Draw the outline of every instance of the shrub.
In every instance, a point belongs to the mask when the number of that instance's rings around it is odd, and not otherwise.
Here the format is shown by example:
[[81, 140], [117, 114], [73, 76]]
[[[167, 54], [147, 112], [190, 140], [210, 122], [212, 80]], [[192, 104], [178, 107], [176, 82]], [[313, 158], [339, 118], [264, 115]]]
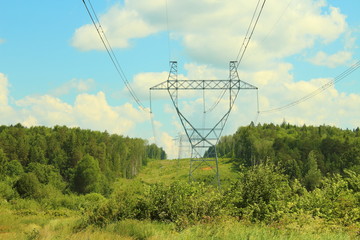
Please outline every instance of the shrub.
[[180, 230], [187, 226], [196, 223], [204, 221], [211, 221], [216, 217], [221, 215], [223, 211], [225, 203], [219, 191], [215, 188], [211, 186], [206, 186], [202, 183], [192, 183], [174, 182], [168, 186], [161, 184], [149, 185], [145, 190], [141, 191], [137, 188], [133, 186], [115, 190], [109, 200], [105, 201], [88, 214], [87, 219], [87, 224], [94, 224], [102, 226], [112, 222], [127, 219], [147, 219], [164, 222], [174, 222]]
[[6, 175], [11, 177], [18, 176], [24, 173], [24, 170], [20, 162], [16, 160], [11, 160], [13, 161], [8, 162], [5, 167], [5, 173]]
[[16, 192], [8, 183], [4, 182], [0, 182], [0, 198], [2, 198], [8, 201], [17, 197], [18, 196]]
[[145, 194], [145, 197], [141, 203], [141, 212], [145, 218], [149, 218], [153, 220], [169, 222], [175, 222], [179, 230], [189, 225], [202, 221], [209, 221], [222, 214], [225, 202], [223, 200], [222, 196], [218, 190], [211, 186], [207, 186], [203, 183], [191, 182], [193, 183], [175, 182], [168, 186], [158, 184], [151, 186]]
[[31, 173], [25, 173], [17, 180], [14, 186], [17, 191], [21, 197], [26, 198], [32, 198], [36, 199], [41, 197], [41, 185], [35, 174]]
[[300, 199], [298, 208], [308, 212], [314, 216], [323, 218], [330, 222], [334, 222], [338, 224], [347, 225], [355, 223], [360, 221], [360, 207], [358, 199], [356, 197], [357, 195], [352, 190], [348, 188], [348, 184], [341, 175], [336, 174], [330, 178], [325, 178], [322, 182], [321, 187], [313, 191], [306, 194], [302, 197]]
[[268, 165], [260, 164], [249, 169], [242, 175], [240, 180], [232, 185], [232, 186], [225, 194], [231, 203], [233, 215], [241, 217], [248, 217], [252, 221], [271, 221], [279, 219], [283, 213], [289, 210], [289, 204], [288, 203], [292, 201], [293, 194], [287, 177], [279, 172], [279, 170], [272, 165]]

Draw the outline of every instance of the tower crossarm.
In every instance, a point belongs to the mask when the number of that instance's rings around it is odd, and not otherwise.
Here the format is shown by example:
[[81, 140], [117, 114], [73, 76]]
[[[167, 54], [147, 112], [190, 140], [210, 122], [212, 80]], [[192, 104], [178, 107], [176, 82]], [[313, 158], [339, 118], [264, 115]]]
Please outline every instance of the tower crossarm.
[[[240, 90], [257, 90], [258, 88], [244, 81], [240, 80], [237, 70], [237, 61], [231, 61], [229, 65], [229, 79], [225, 80], [179, 80], [177, 72], [177, 62], [173, 60], [170, 64], [170, 70], [168, 79], [150, 88], [150, 90], [167, 90], [175, 108], [176, 112], [183, 127], [192, 149], [190, 164], [189, 179], [193, 179], [193, 172], [205, 164], [211, 168], [209, 169], [215, 169], [217, 183], [220, 187], [220, 183], [217, 153], [216, 147], [234, 104]], [[198, 128], [186, 118], [180, 109], [178, 104], [179, 96], [179, 91], [183, 91], [187, 90], [197, 90], [203, 93], [204, 110], [204, 114], [206, 113], [205, 108], [205, 90], [221, 90], [224, 92], [214, 106], [215, 108], [226, 92], [228, 92], [228, 97], [226, 101], [228, 102], [228, 108], [223, 106], [223, 112], [225, 109], [225, 113], [222, 115], [217, 114], [220, 119], [212, 128]], [[208, 163], [212, 161], [215, 162], [215, 166], [212, 166]]]
[[241, 80], [167, 80], [150, 88], [150, 90], [220, 90], [239, 89], [237, 90], [244, 89], [259, 89], [252, 85]]

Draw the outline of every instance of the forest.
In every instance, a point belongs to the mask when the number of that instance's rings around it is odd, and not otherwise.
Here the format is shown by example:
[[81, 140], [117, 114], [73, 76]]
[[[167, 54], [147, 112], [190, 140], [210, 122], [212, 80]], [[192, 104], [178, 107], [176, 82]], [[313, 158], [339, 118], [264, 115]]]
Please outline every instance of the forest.
[[0, 176], [1, 180], [7, 179], [11, 182], [16, 179], [14, 186], [21, 197], [28, 197], [35, 193], [28, 192], [30, 187], [50, 185], [64, 193], [69, 192], [84, 194], [94, 192], [105, 195], [109, 194], [111, 184], [118, 178], [133, 178], [147, 162], [150, 159], [166, 159], [166, 154], [163, 149], [158, 147], [154, 144], [148, 144], [144, 139], [125, 137], [108, 133], [61, 126], [55, 126], [54, 128], [40, 127], [25, 128], [20, 124], [13, 126], [0, 126]]
[[280, 125], [251, 123], [248, 127], [241, 127], [232, 135], [222, 137], [217, 147], [221, 182], [220, 188], [208, 181], [210, 172], [202, 169], [204, 177], [192, 182], [188, 181], [189, 160], [166, 160], [166, 153], [154, 144], [149, 145], [145, 140], [80, 129], [57, 126], [53, 128], [39, 127], [26, 128], [20, 125], [0, 127], [0, 210], [3, 214], [0, 218], [0, 238], [11, 239], [202, 239], [359, 239], [360, 233], [360, 129], [346, 130], [331, 126], [297, 126], [284, 123]]
[[360, 173], [360, 131], [359, 127], [353, 130], [343, 130], [335, 127], [327, 126], [319, 126], [317, 127], [304, 125], [300, 127], [288, 124], [285, 122], [280, 125], [266, 124], [256, 126], [252, 123], [247, 127], [242, 127], [237, 130], [235, 134], [222, 137], [217, 147], [218, 156], [220, 157], [233, 159], [234, 165], [248, 167], [266, 163], [271, 163], [277, 166], [291, 180], [298, 179], [309, 190], [314, 190], [321, 182], [322, 177], [337, 174], [344, 176], [348, 171]]

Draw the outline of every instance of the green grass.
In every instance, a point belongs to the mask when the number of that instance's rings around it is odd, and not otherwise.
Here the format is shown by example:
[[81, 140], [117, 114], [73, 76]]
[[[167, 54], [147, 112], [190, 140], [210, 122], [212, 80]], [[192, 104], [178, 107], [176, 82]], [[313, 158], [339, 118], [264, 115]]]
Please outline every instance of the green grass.
[[[80, 228], [84, 212], [66, 209], [49, 210], [44, 206], [33, 200], [20, 199], [10, 202], [0, 199], [0, 239], [8, 240], [49, 239], [94, 239], [98, 240], [107, 239], [162, 239], [169, 240], [202, 239], [226, 240], [239, 239], [275, 239], [293, 240], [304, 239], [322, 239], [335, 240], [360, 239], [360, 229], [354, 227], [343, 227], [335, 225], [330, 225], [323, 220], [306, 215], [293, 217], [268, 225], [245, 222], [232, 218], [211, 219], [206, 222], [188, 227], [181, 231], [177, 231], [176, 224], [169, 223], [152, 222], [148, 220], [143, 221], [128, 219], [112, 223], [102, 228], [91, 225]], [[120, 179], [113, 188], [127, 189], [123, 186], [135, 188], [137, 183], [144, 182], [149, 184], [160, 183], [169, 184], [175, 181], [188, 181], [189, 165], [189, 159], [179, 161], [175, 160], [167, 160], [151, 161], [134, 180]], [[221, 158], [220, 163], [221, 184], [224, 188], [233, 180], [239, 175], [233, 171], [231, 161]], [[215, 174], [210, 170], [200, 168], [197, 173], [199, 177], [206, 177]]]
[[[189, 181], [190, 159], [181, 159], [180, 161], [176, 160], [160, 160], [150, 161], [147, 166], [143, 168], [136, 178], [144, 182], [149, 184], [160, 183], [169, 184], [175, 181]], [[220, 177], [221, 187], [225, 187], [229, 185], [230, 181], [234, 181], [237, 177], [238, 173], [233, 170], [233, 165], [229, 159], [219, 159], [219, 171]], [[205, 165], [195, 170], [193, 174], [194, 179], [202, 180], [205, 179], [210, 179], [212, 180], [215, 176], [215, 170], [210, 168], [206, 165]]]
[[218, 240], [222, 239], [227, 240], [250, 239], [282, 240], [318, 239], [339, 240], [358, 239], [355, 233], [349, 233], [342, 229], [333, 230], [321, 227], [314, 222], [310, 224], [296, 227], [282, 226], [268, 226], [239, 222], [234, 219], [227, 219], [214, 222], [201, 224], [190, 227], [181, 232], [177, 232], [173, 224], [160, 223], [147, 221], [129, 220], [125, 220], [114, 223], [102, 228], [93, 226], [89, 226], [78, 231], [76, 227], [80, 218], [75, 212], [72, 217], [52, 217], [42, 213], [36, 215], [22, 216], [14, 215], [15, 211], [3, 211], [0, 220], [0, 239], [28, 240], [29, 239], [92, 239], [96, 240], [115, 239], [162, 239], [166, 240], [209, 239]]

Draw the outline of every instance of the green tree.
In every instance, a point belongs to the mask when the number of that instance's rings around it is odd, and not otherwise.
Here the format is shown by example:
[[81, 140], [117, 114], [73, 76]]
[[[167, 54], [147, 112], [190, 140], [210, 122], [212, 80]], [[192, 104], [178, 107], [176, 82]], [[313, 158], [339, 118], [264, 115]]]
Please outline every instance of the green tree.
[[287, 202], [291, 200], [293, 194], [286, 175], [280, 174], [278, 168], [271, 164], [269, 165], [261, 164], [251, 168], [244, 173], [239, 181], [232, 186], [229, 193], [232, 203], [235, 208], [234, 212], [241, 216], [249, 216], [251, 220], [256, 221], [279, 219], [280, 215], [288, 210]]
[[79, 162], [77, 166], [75, 171], [74, 182], [74, 190], [79, 193], [84, 194], [90, 193], [93, 192], [101, 193], [102, 191], [101, 182], [102, 176], [101, 178], [101, 173], [98, 161], [96, 161], [93, 157], [89, 155], [85, 155]]
[[28, 165], [27, 170], [29, 172], [30, 172], [34, 173], [37, 177], [40, 183], [45, 184], [45, 185], [49, 184], [55, 187], [60, 190], [64, 189], [66, 184], [64, 182], [59, 172], [59, 169], [56, 169], [54, 166], [50, 165], [43, 164], [35, 162], [33, 162]]
[[17, 180], [14, 186], [17, 191], [21, 197], [26, 198], [34, 198], [36, 199], [41, 197], [41, 184], [38, 179], [34, 173], [25, 173]]
[[0, 177], [5, 175], [5, 168], [7, 161], [7, 157], [1, 147], [0, 149]]
[[307, 167], [308, 170], [307, 171], [304, 178], [304, 184], [307, 189], [311, 191], [315, 189], [319, 185], [321, 181], [322, 175], [319, 169], [318, 168], [317, 162], [316, 155], [315, 151], [311, 151], [309, 154], [308, 158]]
[[11, 177], [18, 176], [24, 173], [24, 170], [22, 165], [21, 164], [18, 160], [13, 160], [9, 162], [5, 165], [5, 173], [6, 175]]

